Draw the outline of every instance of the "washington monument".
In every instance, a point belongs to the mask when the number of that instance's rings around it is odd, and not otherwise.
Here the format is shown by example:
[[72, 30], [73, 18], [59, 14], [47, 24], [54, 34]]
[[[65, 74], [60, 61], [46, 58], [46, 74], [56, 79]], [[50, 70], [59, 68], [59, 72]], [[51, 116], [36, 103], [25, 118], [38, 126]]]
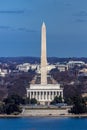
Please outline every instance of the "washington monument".
[[41, 104], [46, 105], [51, 103], [49, 102], [52, 102], [57, 95], [58, 97], [61, 96], [63, 100], [63, 89], [53, 78], [52, 76], [47, 73], [47, 56], [46, 52], [47, 54], [46, 49], [47, 49], [46, 44], [46, 26], [44, 22], [43, 23], [41, 27], [41, 66], [40, 64], [41, 68], [41, 78], [38, 72], [37, 73], [36, 75], [31, 82], [30, 86], [29, 87], [28, 89], [27, 87], [27, 98], [28, 96], [30, 100], [34, 98], [36, 99], [39, 104]]
[[41, 83], [42, 85], [46, 85], [47, 83], [47, 61], [46, 48], [46, 26], [44, 22], [43, 22], [42, 26], [41, 37]]

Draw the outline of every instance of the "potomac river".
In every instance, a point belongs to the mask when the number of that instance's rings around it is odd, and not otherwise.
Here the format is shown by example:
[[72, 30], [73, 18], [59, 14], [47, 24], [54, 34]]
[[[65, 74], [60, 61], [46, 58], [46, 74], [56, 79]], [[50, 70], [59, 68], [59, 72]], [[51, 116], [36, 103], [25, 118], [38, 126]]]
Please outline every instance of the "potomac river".
[[63, 117], [65, 118], [61, 117], [58, 118], [56, 117], [57, 118], [51, 117], [52, 118], [48, 117], [31, 117], [25, 118], [25, 117], [23, 118], [0, 118], [0, 130], [87, 130], [87, 118], [73, 118]]

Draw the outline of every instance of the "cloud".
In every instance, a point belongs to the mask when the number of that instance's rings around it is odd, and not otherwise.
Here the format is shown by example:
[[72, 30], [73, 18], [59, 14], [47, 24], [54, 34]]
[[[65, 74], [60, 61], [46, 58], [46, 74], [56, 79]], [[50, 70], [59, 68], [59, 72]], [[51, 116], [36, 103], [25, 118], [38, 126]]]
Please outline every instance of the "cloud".
[[65, 6], [70, 6], [72, 5], [68, 3], [64, 3]]
[[0, 26], [0, 29], [6, 29], [7, 30], [12, 28], [9, 26]]
[[72, 6], [72, 3], [70, 2], [64, 2], [64, 5], [67, 6]]
[[76, 19], [76, 22], [80, 23], [87, 22], [87, 20], [80, 19]]
[[25, 27], [21, 28], [18, 28], [19, 31], [31, 32], [38, 32], [35, 30], [31, 30], [27, 28], [23, 28]]
[[0, 10], [0, 14], [22, 14], [26, 11], [23, 10]]
[[4, 30], [17, 31], [29, 32], [30, 33], [39, 32], [37, 30], [33, 30], [23, 27], [17, 28], [10, 26], [8, 26], [0, 25], [0, 30]]
[[86, 22], [87, 22], [87, 12], [83, 10], [79, 12], [72, 15], [75, 17], [75, 22], [81, 23]]
[[80, 11], [80, 12], [73, 15], [74, 16], [82, 17], [86, 17], [87, 16], [87, 12], [85, 11]]

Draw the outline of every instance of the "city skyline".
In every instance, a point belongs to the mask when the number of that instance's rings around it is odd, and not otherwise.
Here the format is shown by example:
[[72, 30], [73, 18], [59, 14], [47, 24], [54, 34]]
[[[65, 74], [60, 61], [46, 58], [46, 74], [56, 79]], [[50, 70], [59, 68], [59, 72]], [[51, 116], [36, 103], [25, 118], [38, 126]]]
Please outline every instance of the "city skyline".
[[86, 52], [87, 44], [87, 7], [86, 9], [87, 2], [86, 0], [82, 1], [82, 0], [53, 0], [43, 0], [45, 1], [40, 0], [34, 1], [36, 0], [29, 0], [31, 1], [25, 0], [7, 0], [9, 1], [4, 0], [0, 0], [0, 57], [4, 57], [29, 56], [35, 56], [40, 57], [41, 52], [40, 51], [41, 37], [40, 39], [41, 26], [44, 20], [45, 24], [46, 22], [47, 30], [47, 45], [48, 49], [47, 53], [48, 57], [54, 56], [57, 57], [87, 57], [87, 50]]

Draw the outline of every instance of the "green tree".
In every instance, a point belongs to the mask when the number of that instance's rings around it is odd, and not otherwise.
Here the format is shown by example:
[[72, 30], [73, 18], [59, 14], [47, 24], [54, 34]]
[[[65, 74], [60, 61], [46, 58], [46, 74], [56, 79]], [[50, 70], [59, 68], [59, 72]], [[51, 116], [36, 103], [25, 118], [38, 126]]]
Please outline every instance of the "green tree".
[[4, 114], [5, 112], [4, 111], [5, 105], [4, 104], [0, 104], [0, 114]]
[[57, 95], [51, 103], [52, 104], [62, 103], [62, 97], [60, 96], [58, 97]]
[[[23, 100], [20, 96], [16, 95], [10, 95], [12, 96], [8, 96], [5, 100], [4, 98], [4, 103], [1, 108], [1, 112], [5, 112], [4, 113], [8, 114], [12, 114], [16, 112], [16, 113], [20, 113], [22, 110], [20, 106], [21, 103], [22, 105]], [[3, 107], [3, 111], [2, 110]]]
[[9, 103], [14, 104], [18, 104], [16, 105], [22, 104], [23, 100], [19, 95], [10, 95], [12, 96], [8, 96], [8, 98], [4, 99], [5, 104], [11, 104]]
[[71, 97], [69, 98], [64, 98], [64, 102], [68, 104], [69, 105], [73, 105], [73, 101]]
[[4, 112], [7, 114], [11, 114], [16, 112], [19, 113], [22, 111], [20, 107], [18, 106], [20, 105], [12, 104], [6, 104], [4, 108]]
[[80, 96], [75, 96], [73, 99], [73, 107], [72, 107], [70, 112], [75, 114], [79, 114], [86, 113], [87, 111], [86, 103], [84, 99], [85, 98], [83, 98]]
[[34, 98], [33, 97], [30, 101], [31, 104], [37, 104], [37, 100]]
[[30, 98], [29, 97], [25, 99], [25, 104], [30, 104], [31, 102]]

